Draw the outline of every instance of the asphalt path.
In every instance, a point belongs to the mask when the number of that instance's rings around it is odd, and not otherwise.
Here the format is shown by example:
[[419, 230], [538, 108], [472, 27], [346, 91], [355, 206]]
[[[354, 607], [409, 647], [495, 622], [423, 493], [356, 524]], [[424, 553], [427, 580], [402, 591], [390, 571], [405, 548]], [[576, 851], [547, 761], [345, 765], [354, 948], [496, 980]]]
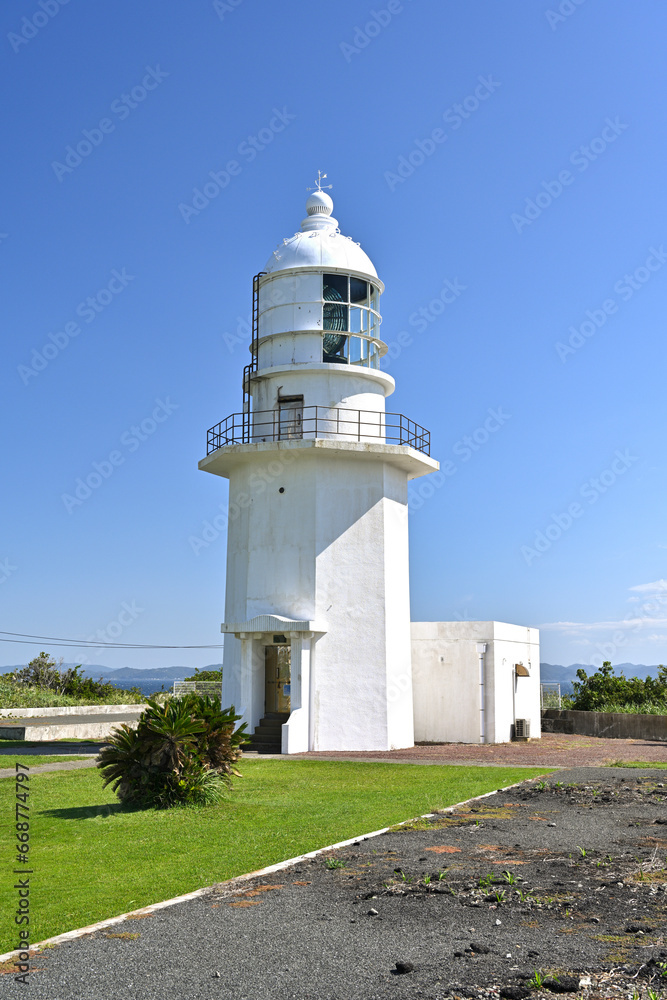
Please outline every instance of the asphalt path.
[[[248, 884], [224, 884], [203, 895], [58, 945], [34, 958], [28, 994], [36, 1000], [237, 1000], [372, 1000], [449, 997], [458, 960], [451, 957], [471, 939], [495, 941], [496, 960], [518, 969], [515, 949], [535, 935], [535, 946], [547, 952], [533, 961], [547, 964], [551, 950], [565, 950], [569, 940], [553, 934], [538, 944], [537, 934], [502, 910], [502, 922], [492, 906], [472, 911], [447, 895], [377, 899], [375, 917], [368, 914], [374, 900], [363, 902], [345, 870], [329, 870], [322, 858], [297, 862], [293, 867]], [[553, 852], [577, 851], [575, 845], [585, 844], [588, 851], [617, 850], [625, 855], [638, 834], [627, 830], [629, 816], [613, 805], [595, 810], [570, 807], [564, 801], [553, 823], [528, 822], [527, 810], [513, 810], [517, 818], [489, 822], [483, 836], [511, 849], [533, 849], [536, 844]], [[364, 879], [393, 851], [416, 860], [433, 842], [434, 832], [387, 833], [349, 848], [368, 865]], [[659, 783], [667, 775], [661, 770], [581, 767], [558, 771], [545, 779], [549, 783], [633, 782], [644, 775]], [[0, 977], [0, 997], [25, 996], [24, 987], [7, 974]], [[470, 827], [440, 830], [443, 838], [471, 837]], [[643, 806], [646, 823], [663, 821], [650, 818], [665, 809], [651, 803]], [[414, 963], [414, 972], [400, 976], [393, 966], [404, 958]], [[431, 855], [417, 859], [437, 865], [448, 855]], [[486, 807], [494, 805], [494, 796], [482, 799]]]

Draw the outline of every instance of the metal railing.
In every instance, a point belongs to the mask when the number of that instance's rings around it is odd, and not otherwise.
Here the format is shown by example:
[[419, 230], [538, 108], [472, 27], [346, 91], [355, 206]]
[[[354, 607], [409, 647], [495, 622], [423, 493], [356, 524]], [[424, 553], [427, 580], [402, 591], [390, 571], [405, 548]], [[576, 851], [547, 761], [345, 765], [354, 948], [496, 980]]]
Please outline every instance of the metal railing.
[[301, 439], [338, 439], [368, 443], [376, 442], [409, 446], [428, 456], [430, 452], [430, 432], [401, 414], [336, 408], [314, 405], [298, 409], [255, 411], [251, 412], [249, 428], [243, 413], [233, 413], [207, 431], [207, 456], [227, 445]]
[[561, 687], [559, 682], [542, 682], [540, 686], [540, 691], [541, 709], [556, 708], [561, 709]]
[[173, 696], [178, 697], [191, 693], [195, 693], [212, 697], [220, 696], [221, 692], [221, 681], [174, 681], [173, 686]]

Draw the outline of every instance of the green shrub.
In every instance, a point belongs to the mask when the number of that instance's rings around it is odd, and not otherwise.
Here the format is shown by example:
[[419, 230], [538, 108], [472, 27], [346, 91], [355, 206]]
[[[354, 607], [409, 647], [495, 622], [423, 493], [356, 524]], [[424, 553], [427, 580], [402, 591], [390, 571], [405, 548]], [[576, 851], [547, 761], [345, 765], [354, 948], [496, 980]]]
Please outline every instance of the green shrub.
[[240, 776], [235, 766], [246, 740], [245, 725], [234, 728], [240, 718], [233, 708], [221, 709], [219, 699], [190, 694], [162, 705], [151, 699], [134, 728], [124, 724], [114, 730], [110, 739], [97, 758], [97, 766], [101, 769], [105, 787], [111, 783], [120, 800], [138, 805], [164, 808], [179, 804], [203, 805], [219, 801], [234, 775]]
[[573, 710], [595, 711], [648, 712], [652, 714], [667, 714], [667, 667], [659, 665], [657, 678], [648, 677], [644, 680], [636, 677], [627, 679], [622, 672], [617, 677], [609, 660], [605, 661], [600, 669], [589, 677], [583, 669], [577, 669], [578, 681], [573, 682], [573, 695], [570, 706]]
[[[62, 670], [62, 658], [58, 664], [46, 652], [42, 652], [25, 667], [5, 675], [0, 679], [3, 683], [2, 687], [7, 689], [10, 703], [6, 703], [3, 696], [3, 707], [29, 707], [35, 704], [35, 699], [30, 698], [30, 692], [47, 692], [58, 697], [55, 701], [51, 698], [44, 699], [40, 704], [67, 704], [70, 699], [74, 699], [74, 704], [97, 703], [119, 703], [119, 695], [124, 696], [121, 701], [142, 702], [144, 698], [141, 691], [135, 687], [125, 692], [111, 684], [80, 676], [81, 664]], [[11, 697], [13, 688], [17, 697]], [[23, 694], [26, 700], [20, 699]]]

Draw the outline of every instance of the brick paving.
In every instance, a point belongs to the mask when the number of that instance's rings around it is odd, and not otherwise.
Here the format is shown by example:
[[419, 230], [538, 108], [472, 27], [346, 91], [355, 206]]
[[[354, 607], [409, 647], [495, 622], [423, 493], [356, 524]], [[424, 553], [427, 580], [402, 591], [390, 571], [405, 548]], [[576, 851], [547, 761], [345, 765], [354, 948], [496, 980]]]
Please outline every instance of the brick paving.
[[[487, 765], [541, 767], [571, 767], [603, 766], [617, 762], [641, 761], [648, 763], [667, 763], [667, 743], [663, 742], [634, 739], [611, 739], [595, 737], [544, 733], [541, 738], [525, 743], [518, 742], [480, 745], [455, 743], [449, 744], [419, 745], [408, 749], [388, 751], [310, 752], [286, 756], [251, 753], [244, 755], [251, 758], [288, 760], [349, 760], [394, 763]], [[31, 767], [31, 774], [46, 771], [70, 770], [95, 766], [95, 758], [88, 760], [46, 764]], [[0, 769], [0, 778], [14, 775], [14, 767]]]
[[482, 745], [457, 743], [416, 746], [412, 748], [382, 752], [314, 752], [292, 755], [290, 759], [317, 759], [378, 761], [423, 764], [475, 764], [480, 765], [572, 767], [605, 765], [618, 761], [643, 761], [653, 763], [667, 763], [667, 742], [633, 739], [611, 739], [586, 736], [542, 733], [541, 738], [525, 743], [518, 742]]

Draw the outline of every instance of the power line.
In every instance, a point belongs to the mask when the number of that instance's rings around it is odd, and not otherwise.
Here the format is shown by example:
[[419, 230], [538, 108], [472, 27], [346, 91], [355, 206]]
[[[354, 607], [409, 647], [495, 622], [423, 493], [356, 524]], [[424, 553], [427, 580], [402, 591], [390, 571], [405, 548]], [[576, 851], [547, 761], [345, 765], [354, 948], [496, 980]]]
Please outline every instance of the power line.
[[[98, 640], [94, 641], [78, 640], [72, 640], [60, 637], [51, 637], [0, 631], [0, 642], [8, 642], [34, 645], [36, 640], [51, 646], [64, 646], [70, 648], [100, 648], [131, 649], [217, 649], [222, 648], [223, 644], [197, 645], [166, 645], [118, 643]], [[3, 638], [6, 636], [21, 637], [19, 638]]]

